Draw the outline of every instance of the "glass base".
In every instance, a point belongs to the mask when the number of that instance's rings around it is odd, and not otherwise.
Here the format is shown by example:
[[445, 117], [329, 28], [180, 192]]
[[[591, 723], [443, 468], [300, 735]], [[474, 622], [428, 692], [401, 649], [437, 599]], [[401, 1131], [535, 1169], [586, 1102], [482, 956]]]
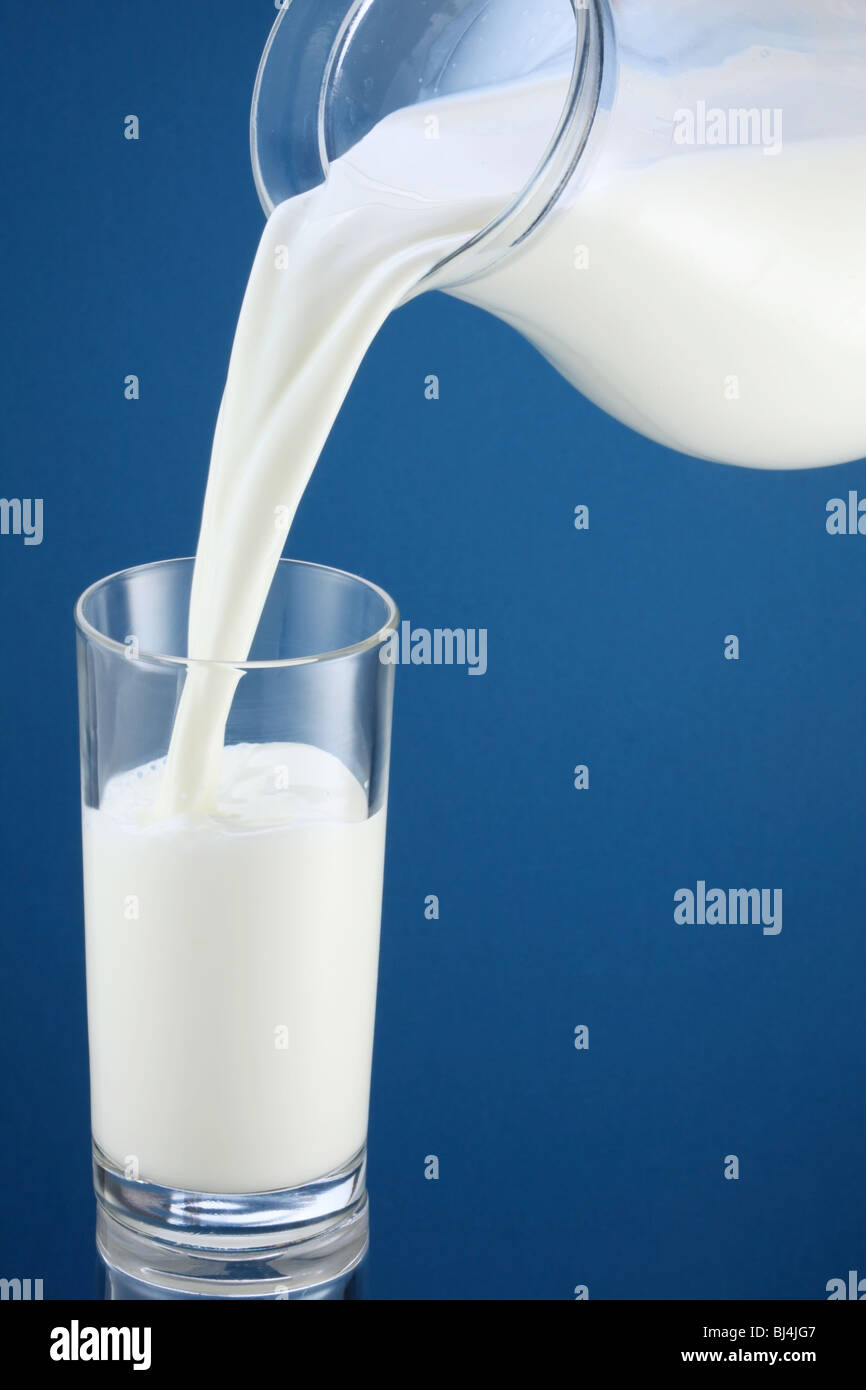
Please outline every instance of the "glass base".
[[127, 1178], [94, 1144], [94, 1183], [97, 1200], [97, 1249], [106, 1269], [107, 1298], [242, 1298], [271, 1299], [352, 1297], [349, 1279], [367, 1251], [369, 1236], [365, 1149], [340, 1171], [299, 1188], [253, 1194], [215, 1194], [177, 1190]]

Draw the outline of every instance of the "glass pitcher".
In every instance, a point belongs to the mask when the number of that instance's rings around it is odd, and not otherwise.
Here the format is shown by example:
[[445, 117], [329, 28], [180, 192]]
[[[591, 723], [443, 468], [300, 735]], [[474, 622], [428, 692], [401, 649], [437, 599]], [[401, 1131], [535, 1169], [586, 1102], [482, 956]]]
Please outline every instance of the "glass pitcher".
[[281, 8], [260, 65], [252, 111], [252, 159], [257, 188], [265, 210], [325, 180], [329, 166], [393, 111], [459, 93], [562, 73], [562, 114], [509, 206], [421, 282], [481, 306], [520, 330], [583, 394], [630, 427], [679, 452], [729, 463], [781, 468], [835, 464], [866, 456], [866, 254], [866, 0], [566, 0], [289, 0]]

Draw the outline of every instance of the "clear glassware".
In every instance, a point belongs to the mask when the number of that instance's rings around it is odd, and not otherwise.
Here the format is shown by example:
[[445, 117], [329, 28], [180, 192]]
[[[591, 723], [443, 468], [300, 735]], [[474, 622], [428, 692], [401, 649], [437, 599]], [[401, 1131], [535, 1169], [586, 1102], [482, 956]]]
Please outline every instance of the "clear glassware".
[[[557, 60], [564, 66], [562, 115], [535, 167], [526, 169], [513, 202], [418, 287], [445, 290], [499, 316], [527, 337], [579, 390], [619, 420], [671, 448], [720, 461], [774, 467], [813, 466], [846, 461], [866, 454], [866, 416], [851, 405], [866, 367], [866, 310], [855, 264], [866, 169], [866, 7], [862, 0], [816, 5], [812, 0], [426, 0], [290, 0], [277, 17], [256, 81], [251, 122], [252, 170], [264, 210], [323, 181], [330, 164], [394, 110], [442, 95], [526, 78]], [[753, 156], [723, 188], [731, 146], [749, 146]], [[611, 189], [623, 192], [610, 222], [597, 215]], [[737, 383], [737, 410], [729, 410], [728, 379]], [[689, 160], [687, 192], [677, 174], [680, 160]], [[843, 254], [834, 243], [838, 228], [848, 228]], [[709, 260], [719, 295], [706, 290]], [[615, 235], [619, 224], [632, 230], [621, 242]], [[651, 291], [664, 278], [666, 299]]]
[[[294, 561], [281, 561], [248, 661], [236, 664], [188, 662], [185, 647], [193, 560], [145, 565], [104, 579], [87, 590], [76, 606], [80, 712], [88, 1011], [98, 1248], [118, 1287], [140, 1283], [165, 1291], [154, 1296], [257, 1297], [337, 1297], [367, 1248], [366, 1137], [375, 1006], [394, 670], [379, 658], [399, 619], [394, 603], [381, 589], [347, 573]], [[211, 811], [157, 815], [154, 792], [169, 745], [180, 691], [191, 667], [239, 680], [225, 737], [223, 786]]]
[[100, 1256], [97, 1261], [95, 1293], [98, 1301], [211, 1301], [240, 1296], [255, 1301], [282, 1299], [289, 1301], [367, 1301], [369, 1284], [368, 1261], [365, 1256], [347, 1272], [323, 1283], [309, 1283], [272, 1287], [263, 1282], [240, 1279], [233, 1285], [224, 1281], [218, 1285], [199, 1279], [201, 1266], [190, 1276], [181, 1271], [163, 1276], [167, 1281], [160, 1286], [139, 1277], [143, 1267], [150, 1273], [149, 1262], [153, 1256], [152, 1244], [135, 1238], [124, 1228], [121, 1245], [117, 1240], [118, 1230], [111, 1242], [113, 1264], [109, 1264]]

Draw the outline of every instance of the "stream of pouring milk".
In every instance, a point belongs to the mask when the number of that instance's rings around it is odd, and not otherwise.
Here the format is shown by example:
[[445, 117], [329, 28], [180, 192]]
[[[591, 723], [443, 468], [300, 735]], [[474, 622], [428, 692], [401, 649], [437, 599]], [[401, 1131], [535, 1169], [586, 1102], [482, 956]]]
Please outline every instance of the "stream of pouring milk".
[[[533, 83], [437, 101], [432, 128], [425, 108], [396, 112], [332, 167], [327, 182], [311, 193], [280, 205], [270, 217], [255, 261], [240, 316], [214, 442], [196, 560], [189, 628], [189, 656], [204, 660], [243, 661], [247, 657], [291, 522], [319, 455], [359, 365], [386, 316], [414, 291], [424, 276], [507, 206], [545, 149], [563, 106], [569, 73], [560, 70]], [[224, 727], [238, 679], [234, 671], [191, 668], [181, 701], [159, 803], [163, 813], [210, 808], [219, 772]]]
[[[375, 995], [385, 810], [367, 818], [365, 792], [335, 760], [314, 748], [224, 747], [225, 724], [240, 676], [234, 669], [193, 665], [186, 678], [168, 758], [111, 783], [99, 808], [85, 811], [85, 865], [94, 1129], [97, 1141], [117, 1163], [134, 1154], [146, 1179], [196, 1190], [236, 1192], [291, 1186], [316, 1178], [348, 1160], [364, 1142]], [[523, 249], [458, 293], [517, 326], [589, 397], [645, 433], [685, 452], [775, 468], [843, 460], [863, 453], [866, 367], [865, 144], [841, 141], [807, 143], [770, 159], [754, 148], [702, 151], [619, 173], [600, 162], [575, 200], [554, 213]], [[189, 656], [206, 661], [245, 661], [296, 509], [352, 378], [380, 325], [432, 269], [509, 205], [547, 144], [563, 104], [568, 72], [547, 67], [530, 80], [396, 112], [332, 167], [325, 185], [277, 208], [267, 224], [243, 304], [216, 432], [197, 555], [189, 628]], [[118, 924], [118, 904], [129, 894], [142, 896], [142, 927]], [[292, 795], [274, 796], [268, 772], [279, 763], [293, 768]], [[285, 1022], [293, 1034], [287, 1056], [271, 1048], [271, 1030]], [[589, 270], [576, 269], [575, 249], [589, 249]], [[735, 404], [724, 393], [731, 373], [740, 381]]]

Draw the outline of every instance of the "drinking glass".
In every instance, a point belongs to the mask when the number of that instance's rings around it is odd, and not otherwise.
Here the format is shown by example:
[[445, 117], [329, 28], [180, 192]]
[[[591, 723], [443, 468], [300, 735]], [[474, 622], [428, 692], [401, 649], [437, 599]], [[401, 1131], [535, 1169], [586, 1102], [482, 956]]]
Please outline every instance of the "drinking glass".
[[[298, 1290], [335, 1285], [360, 1262], [369, 1241], [365, 1159], [377, 976], [394, 669], [382, 656], [399, 620], [393, 600], [373, 584], [334, 569], [296, 561], [281, 561], [248, 660], [233, 663], [189, 661], [186, 644], [193, 560], [181, 559], [133, 568], [97, 582], [76, 604], [80, 713], [88, 1018], [98, 1247], [109, 1270], [181, 1297], [298, 1297]], [[225, 734], [219, 794], [208, 809], [159, 808], [158, 790], [181, 692], [190, 679], [202, 689], [236, 686]]]

